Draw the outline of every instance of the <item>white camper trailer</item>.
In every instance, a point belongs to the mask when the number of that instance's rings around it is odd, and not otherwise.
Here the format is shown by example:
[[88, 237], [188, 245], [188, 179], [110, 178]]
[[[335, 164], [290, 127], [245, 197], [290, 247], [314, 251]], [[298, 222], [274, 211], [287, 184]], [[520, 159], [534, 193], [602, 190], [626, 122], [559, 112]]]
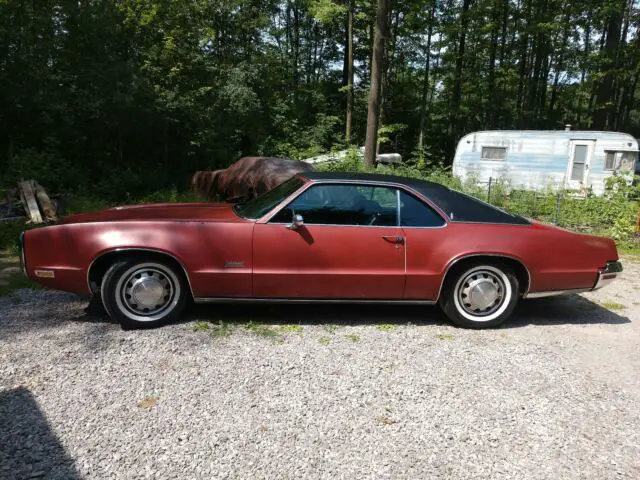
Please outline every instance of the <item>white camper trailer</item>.
[[474, 177], [480, 182], [500, 179], [508, 181], [513, 187], [542, 190], [548, 187], [585, 190], [591, 188], [597, 196], [604, 192], [606, 178], [618, 173], [632, 183], [634, 171], [638, 166], [638, 141], [628, 134], [612, 132], [574, 131], [568, 129], [563, 131], [482, 131], [469, 134], [463, 137], [458, 144], [453, 163], [453, 174], [463, 179]]

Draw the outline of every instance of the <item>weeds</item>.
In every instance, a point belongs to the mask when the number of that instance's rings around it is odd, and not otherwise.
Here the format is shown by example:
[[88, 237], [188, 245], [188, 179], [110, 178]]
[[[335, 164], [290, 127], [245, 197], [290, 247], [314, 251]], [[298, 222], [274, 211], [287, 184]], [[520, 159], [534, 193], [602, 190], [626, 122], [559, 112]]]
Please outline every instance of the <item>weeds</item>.
[[279, 327], [279, 330], [284, 333], [293, 333], [302, 336], [304, 328], [300, 325], [296, 325], [295, 324], [291, 325], [283, 325]]
[[437, 334], [436, 337], [438, 340], [447, 341], [453, 341], [455, 337], [451, 334]]
[[616, 302], [610, 301], [606, 301], [601, 303], [601, 305], [605, 308], [609, 310], [620, 310], [626, 308], [625, 305]]
[[391, 425], [395, 423], [397, 423], [397, 421], [387, 416], [383, 415], [379, 415], [377, 416], [376, 417], [376, 421], [381, 424], [387, 425]]
[[234, 329], [234, 325], [223, 322], [221, 319], [216, 326], [211, 329], [210, 334], [211, 338], [221, 338], [228, 337], [232, 335]]
[[390, 363], [385, 365], [382, 369], [383, 370], [389, 373], [392, 373], [395, 366], [393, 362]]
[[255, 335], [267, 338], [271, 338], [273, 339], [280, 336], [278, 332], [266, 325], [259, 324], [251, 321], [245, 325], [245, 329], [251, 333]]
[[392, 324], [378, 324], [376, 327], [377, 330], [384, 331], [392, 331], [396, 329], [397, 327], [396, 325]]
[[46, 287], [29, 279], [22, 272], [18, 272], [7, 277], [0, 277], [0, 297], [8, 295], [14, 291], [25, 288], [34, 289], [42, 289]]
[[360, 341], [360, 335], [356, 334], [345, 334], [344, 337], [354, 343], [356, 343]]
[[332, 324], [328, 324], [324, 326], [324, 328], [328, 333], [332, 334], [336, 331], [341, 328], [344, 328], [344, 326], [340, 325]]
[[325, 345], [325, 346], [330, 344], [331, 340], [331, 338], [329, 337], [321, 337], [318, 341], [321, 345]]
[[192, 332], [209, 331], [211, 326], [209, 322], [200, 321], [196, 321], [192, 328]]

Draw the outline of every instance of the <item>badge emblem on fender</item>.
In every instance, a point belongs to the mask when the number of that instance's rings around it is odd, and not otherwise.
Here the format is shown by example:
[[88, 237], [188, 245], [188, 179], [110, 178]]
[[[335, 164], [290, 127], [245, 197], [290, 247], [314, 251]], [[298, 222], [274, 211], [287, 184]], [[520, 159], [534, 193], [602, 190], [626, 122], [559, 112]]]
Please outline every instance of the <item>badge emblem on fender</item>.
[[244, 268], [244, 262], [238, 261], [227, 261], [224, 266], [226, 267], [224, 268]]

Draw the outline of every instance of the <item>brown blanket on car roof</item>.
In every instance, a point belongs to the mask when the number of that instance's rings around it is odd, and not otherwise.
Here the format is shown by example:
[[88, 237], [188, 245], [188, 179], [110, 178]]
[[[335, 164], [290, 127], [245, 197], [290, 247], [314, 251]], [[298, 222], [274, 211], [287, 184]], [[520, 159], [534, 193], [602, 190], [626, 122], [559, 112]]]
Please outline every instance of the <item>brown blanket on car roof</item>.
[[192, 178], [192, 190], [199, 195], [209, 200], [218, 199], [229, 202], [240, 202], [249, 200], [262, 194], [299, 173], [314, 170], [311, 165], [301, 161], [271, 157], [243, 157], [226, 169], [211, 171], [197, 171]]

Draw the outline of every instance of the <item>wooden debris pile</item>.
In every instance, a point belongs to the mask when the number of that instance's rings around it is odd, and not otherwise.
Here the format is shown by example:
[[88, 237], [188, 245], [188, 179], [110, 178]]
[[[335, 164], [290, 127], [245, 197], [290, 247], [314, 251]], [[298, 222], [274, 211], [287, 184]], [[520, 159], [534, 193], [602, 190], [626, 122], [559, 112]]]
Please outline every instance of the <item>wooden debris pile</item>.
[[18, 181], [17, 188], [7, 190], [4, 200], [0, 200], [0, 221], [21, 220], [26, 218], [26, 222], [36, 224], [52, 221], [57, 221], [62, 211], [62, 199], [58, 196], [50, 197], [42, 186], [35, 180]]

